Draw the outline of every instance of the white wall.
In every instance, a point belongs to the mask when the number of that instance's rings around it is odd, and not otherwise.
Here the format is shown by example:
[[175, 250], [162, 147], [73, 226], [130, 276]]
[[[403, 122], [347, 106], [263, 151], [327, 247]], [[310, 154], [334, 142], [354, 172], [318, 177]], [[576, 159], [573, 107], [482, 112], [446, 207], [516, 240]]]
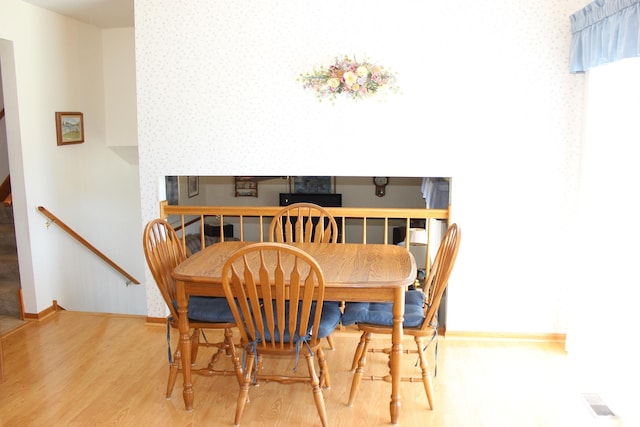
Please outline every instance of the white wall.
[[102, 30], [102, 38], [104, 73], [105, 117], [106, 145], [111, 146], [132, 146], [137, 147], [137, 121], [136, 100], [134, 28], [114, 28]]
[[[46, 226], [47, 219], [37, 210], [37, 206], [44, 206], [135, 277], [143, 282], [144, 268], [140, 239], [139, 168], [124, 160], [107, 146], [106, 139], [103, 55], [103, 36], [99, 29], [16, 0], [3, 0], [0, 4], [0, 51], [7, 120], [8, 142], [21, 277], [26, 313], [37, 313], [49, 307], [55, 298], [62, 307], [72, 310], [141, 314], [146, 314], [144, 285], [125, 287], [125, 279], [55, 225]], [[85, 143], [58, 147], [56, 143], [54, 115], [55, 111], [79, 111], [84, 113], [85, 129]], [[128, 46], [133, 46], [132, 33]]]
[[[563, 332], [566, 326], [567, 270], [562, 262], [566, 230], [573, 218], [579, 164], [583, 78], [568, 73], [569, 15], [586, 4], [586, 0], [567, 1], [461, 2], [362, 1], [310, 3], [291, 0], [247, 5], [223, 0], [194, 1], [177, 9], [170, 0], [137, 0], [136, 5], [136, 46], [141, 190], [143, 223], [157, 216], [162, 177], [166, 175], [231, 175], [452, 176], [453, 220], [462, 225], [463, 239], [449, 294], [448, 329], [455, 330], [522, 332]], [[378, 101], [320, 103], [296, 81], [297, 76], [344, 54], [364, 55], [396, 70], [403, 94]], [[163, 304], [156, 290], [148, 287], [147, 303], [150, 317], [163, 315]]]
[[640, 58], [634, 58], [597, 67], [588, 72], [587, 103], [584, 153], [580, 191], [580, 214], [575, 229], [575, 257], [572, 265], [575, 276], [567, 345], [578, 383], [583, 391], [597, 391], [614, 412], [623, 417], [626, 425], [640, 425], [640, 413], [635, 396], [635, 386], [640, 380], [640, 370], [636, 361], [640, 359], [640, 351], [634, 340], [640, 320], [640, 315], [637, 308], [640, 297], [640, 280], [637, 273], [638, 255], [636, 244], [640, 239], [640, 205], [637, 200], [637, 185], [640, 179], [637, 117], [640, 113], [638, 102], [640, 98]]

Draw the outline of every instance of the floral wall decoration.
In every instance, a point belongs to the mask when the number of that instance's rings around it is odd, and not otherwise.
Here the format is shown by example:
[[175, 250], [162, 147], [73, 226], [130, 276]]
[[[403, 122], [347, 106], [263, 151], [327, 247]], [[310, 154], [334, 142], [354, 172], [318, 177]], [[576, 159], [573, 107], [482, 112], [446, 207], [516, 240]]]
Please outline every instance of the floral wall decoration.
[[396, 77], [391, 71], [380, 65], [372, 63], [366, 60], [360, 62], [347, 56], [341, 59], [336, 58], [334, 64], [326, 67], [314, 68], [312, 72], [301, 74], [298, 80], [302, 82], [303, 87], [314, 90], [319, 100], [327, 98], [333, 101], [339, 96], [357, 100], [363, 98], [367, 98], [386, 89], [396, 93], [399, 89], [396, 85]]

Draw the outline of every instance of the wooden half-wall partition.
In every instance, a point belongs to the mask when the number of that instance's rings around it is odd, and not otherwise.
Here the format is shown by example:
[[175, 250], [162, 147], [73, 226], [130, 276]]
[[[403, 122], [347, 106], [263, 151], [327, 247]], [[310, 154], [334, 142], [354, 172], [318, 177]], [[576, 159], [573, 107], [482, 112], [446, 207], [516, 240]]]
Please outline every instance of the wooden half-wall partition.
[[[427, 274], [443, 233], [449, 223], [450, 209], [339, 207], [325, 207], [336, 219], [339, 225], [339, 241], [343, 243], [365, 243], [394, 244], [400, 235], [405, 247], [416, 244], [410, 241], [410, 233], [406, 231], [415, 228], [425, 229], [426, 234], [426, 251], [424, 263], [416, 259], [417, 264], [426, 266]], [[281, 210], [282, 206], [202, 206], [170, 205], [164, 200], [160, 205], [160, 217], [168, 220], [181, 236], [185, 247], [187, 236], [199, 236], [200, 250], [206, 246], [206, 236], [214, 234], [221, 242], [229, 238], [227, 231], [231, 225], [233, 229], [233, 238], [243, 241], [268, 241], [269, 225], [274, 215]]]

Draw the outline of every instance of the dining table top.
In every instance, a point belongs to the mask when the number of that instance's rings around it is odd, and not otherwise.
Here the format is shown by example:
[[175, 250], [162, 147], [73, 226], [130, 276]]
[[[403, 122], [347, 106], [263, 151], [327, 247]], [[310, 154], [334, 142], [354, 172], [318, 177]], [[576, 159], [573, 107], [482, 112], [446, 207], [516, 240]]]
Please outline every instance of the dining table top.
[[[336, 292], [342, 293], [339, 289], [366, 289], [376, 290], [410, 286], [414, 282], [416, 275], [416, 266], [414, 256], [402, 246], [379, 244], [323, 243], [288, 243], [311, 255], [319, 264], [324, 274], [327, 297]], [[194, 287], [200, 284], [218, 284], [222, 282], [221, 273], [225, 262], [231, 253], [254, 242], [229, 241], [216, 243], [207, 247], [188, 258], [174, 269], [173, 276], [177, 281], [187, 282]]]

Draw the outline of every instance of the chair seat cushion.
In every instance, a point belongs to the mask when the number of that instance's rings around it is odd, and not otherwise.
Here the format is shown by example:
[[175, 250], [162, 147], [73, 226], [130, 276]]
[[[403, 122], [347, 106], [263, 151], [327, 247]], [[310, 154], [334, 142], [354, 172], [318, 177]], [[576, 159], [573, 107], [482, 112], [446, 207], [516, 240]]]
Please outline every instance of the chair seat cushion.
[[[318, 329], [318, 339], [325, 338], [333, 333], [340, 322], [342, 314], [340, 308], [340, 302], [326, 301], [323, 304], [323, 308]], [[288, 343], [290, 342], [290, 333], [288, 327], [286, 327], [284, 333], [283, 342]], [[304, 337], [295, 338], [294, 341], [298, 341], [302, 338], [308, 340], [311, 334], [311, 329], [309, 328]], [[315, 316], [316, 302], [313, 301], [310, 316], [312, 320]], [[280, 338], [280, 327], [276, 324], [275, 339], [277, 342]], [[271, 341], [271, 335], [268, 330], [264, 330], [264, 337], [266, 341]], [[286, 306], [285, 324], [288, 325], [289, 319], [288, 300]], [[300, 320], [301, 313], [298, 313], [298, 323]], [[264, 323], [266, 326], [266, 319], [263, 313]]]
[[319, 338], [325, 338], [333, 333], [336, 328], [341, 321], [342, 313], [340, 307], [341, 303], [333, 301], [325, 301], [323, 305], [323, 309], [322, 311], [318, 334]]
[[[348, 302], [345, 307], [345, 311], [342, 317], [342, 323], [346, 326], [358, 323], [364, 323], [385, 326], [393, 326], [393, 303], [362, 302], [354, 303]], [[426, 297], [422, 291], [418, 290], [412, 290], [405, 293], [404, 327], [417, 327], [421, 326], [424, 320], [424, 304]]]
[[[189, 298], [188, 311], [188, 316], [191, 321], [218, 323], [235, 323], [235, 320], [225, 297], [205, 297], [193, 296]], [[177, 309], [177, 305], [174, 301], [174, 305]]]

